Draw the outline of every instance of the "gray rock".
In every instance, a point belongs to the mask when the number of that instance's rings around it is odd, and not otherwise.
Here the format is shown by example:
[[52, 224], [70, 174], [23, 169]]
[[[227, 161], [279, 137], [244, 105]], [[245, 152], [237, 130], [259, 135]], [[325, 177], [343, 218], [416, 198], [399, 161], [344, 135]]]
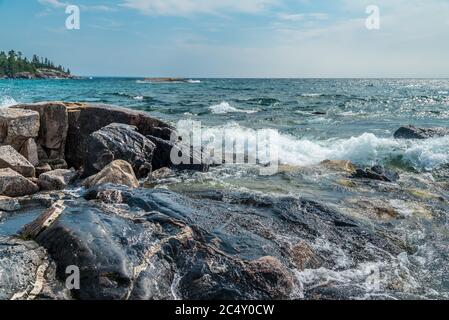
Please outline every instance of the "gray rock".
[[35, 167], [36, 172], [36, 176], [38, 177], [42, 174], [53, 170], [51, 166], [47, 163], [40, 163], [39, 165]]
[[40, 175], [38, 183], [42, 190], [62, 190], [64, 189], [75, 180], [78, 174], [75, 170], [59, 169], [47, 172]]
[[375, 180], [390, 182], [394, 182], [396, 181], [400, 178], [398, 173], [392, 170], [386, 169], [383, 167], [379, 165], [370, 168], [362, 169], [358, 168], [352, 176], [354, 178], [361, 178]]
[[17, 197], [34, 194], [39, 191], [39, 187], [35, 184], [26, 178], [10, 168], [0, 169], [0, 195], [12, 197]]
[[0, 146], [0, 169], [10, 168], [17, 172], [26, 177], [35, 177], [35, 169], [33, 165], [24, 157], [19, 153], [12, 147], [8, 145]]
[[91, 134], [87, 142], [87, 151], [85, 155], [84, 166], [84, 176], [90, 176], [97, 173], [114, 160], [123, 160], [128, 162], [132, 166], [137, 178], [146, 177], [151, 171], [151, 165], [155, 146], [150, 140], [146, 138], [138, 132], [136, 127], [123, 124], [111, 124]]
[[41, 279], [37, 276], [45, 271], [48, 265], [46, 259], [46, 253], [44, 249], [32, 241], [24, 241], [16, 239], [4, 238], [0, 237], [0, 300], [20, 299], [25, 299], [29, 298], [30, 294], [34, 289], [33, 295], [40, 293], [40, 289], [42, 284]]
[[399, 128], [394, 134], [394, 138], [399, 139], [426, 139], [434, 137], [439, 137], [449, 135], [449, 128], [441, 128], [437, 127], [433, 128], [420, 128], [410, 125]]
[[30, 110], [7, 108], [0, 108], [0, 143], [12, 145], [18, 151], [23, 144], [23, 143], [30, 138], [34, 138], [38, 136], [39, 128], [39, 115], [37, 112]]
[[17, 199], [5, 196], [0, 196], [0, 210], [9, 212], [16, 211], [20, 209], [20, 204], [18, 200]]

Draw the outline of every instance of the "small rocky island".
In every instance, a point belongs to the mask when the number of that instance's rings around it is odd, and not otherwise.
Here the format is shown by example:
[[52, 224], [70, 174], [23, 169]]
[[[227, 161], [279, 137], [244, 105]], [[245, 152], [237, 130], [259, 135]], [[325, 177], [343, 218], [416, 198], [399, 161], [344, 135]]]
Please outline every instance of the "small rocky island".
[[34, 54], [31, 60], [24, 56], [21, 52], [17, 52], [11, 50], [7, 53], [0, 51], [0, 78], [13, 79], [76, 79], [77, 77], [71, 74], [70, 69], [66, 69], [60, 65], [56, 66], [52, 61], [47, 58], [41, 58]]
[[[415, 251], [405, 240], [388, 230], [388, 225], [373, 225], [352, 217], [316, 200], [290, 196], [273, 197], [242, 192], [238, 193], [221, 189], [198, 191], [175, 192], [165, 188], [153, 188], [160, 181], [186, 171], [205, 172], [209, 170], [209, 162], [200, 151], [193, 152], [186, 164], [178, 165], [171, 162], [170, 154], [173, 149], [181, 153], [184, 147], [171, 126], [144, 113], [107, 105], [59, 102], [46, 102], [34, 104], [22, 104], [0, 110], [0, 222], [10, 226], [7, 233], [0, 234], [0, 299], [291, 299], [304, 298], [297, 272], [309, 269], [333, 268], [341, 262], [334, 256], [335, 248], [346, 251], [347, 257], [358, 264], [386, 261], [396, 264], [401, 253]], [[319, 169], [340, 172], [349, 186], [359, 183], [365, 187], [373, 181], [391, 183], [399, 179], [398, 174], [380, 167], [358, 168], [347, 160], [322, 162]], [[358, 285], [347, 283], [335, 285], [331, 283], [308, 289], [306, 299], [337, 299], [354, 297], [363, 293]], [[435, 133], [443, 134], [443, 129], [422, 129], [404, 126], [397, 133], [398, 138], [425, 138]], [[80, 288], [67, 286], [68, 269], [74, 266], [80, 269]], [[324, 239], [330, 244], [320, 249], [312, 244]], [[383, 210], [382, 215], [390, 217], [395, 211]], [[401, 282], [395, 282], [394, 290], [401, 290]], [[204, 161], [192, 161], [198, 156]]]

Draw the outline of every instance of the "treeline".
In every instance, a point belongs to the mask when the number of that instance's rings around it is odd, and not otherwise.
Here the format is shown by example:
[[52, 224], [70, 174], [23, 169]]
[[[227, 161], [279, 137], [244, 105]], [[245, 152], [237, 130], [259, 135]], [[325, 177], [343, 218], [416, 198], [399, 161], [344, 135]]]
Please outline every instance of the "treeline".
[[16, 74], [22, 72], [28, 72], [32, 74], [36, 73], [38, 69], [43, 68], [51, 69], [60, 71], [65, 73], [70, 74], [70, 69], [65, 70], [65, 69], [62, 65], [55, 66], [52, 60], [34, 55], [30, 60], [26, 57], [20, 51], [16, 53], [14, 50], [10, 50], [7, 54], [3, 51], [0, 51], [0, 76], [5, 76], [12, 77]]

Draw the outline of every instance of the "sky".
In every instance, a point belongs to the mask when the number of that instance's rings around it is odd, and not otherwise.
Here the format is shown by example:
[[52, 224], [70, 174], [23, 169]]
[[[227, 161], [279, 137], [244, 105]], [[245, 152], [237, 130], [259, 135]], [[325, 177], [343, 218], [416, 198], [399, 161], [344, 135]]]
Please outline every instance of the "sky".
[[[17, 50], [29, 56], [35, 53], [70, 68], [74, 74], [86, 76], [122, 76], [225, 77], [335, 78], [346, 77], [449, 77], [449, 0], [108, 0], [0, 0], [0, 50]], [[80, 10], [80, 30], [66, 29], [67, 5], [77, 5]], [[370, 15], [365, 10], [370, 4], [379, 7], [380, 29], [366, 28], [366, 20]]]

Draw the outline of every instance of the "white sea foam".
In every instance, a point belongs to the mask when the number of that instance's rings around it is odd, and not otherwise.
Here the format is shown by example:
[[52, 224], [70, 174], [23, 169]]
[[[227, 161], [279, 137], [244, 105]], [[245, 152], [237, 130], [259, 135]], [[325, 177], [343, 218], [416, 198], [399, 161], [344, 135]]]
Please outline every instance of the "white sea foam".
[[17, 104], [17, 101], [11, 97], [7, 96], [3, 96], [1, 97], [0, 98], [0, 108], [2, 108], [12, 106]]
[[222, 103], [215, 105], [211, 106], [209, 109], [213, 114], [217, 114], [236, 113], [247, 113], [249, 114], [259, 112], [256, 110], [249, 110], [239, 109], [230, 105], [228, 102], [224, 101]]
[[201, 83], [201, 81], [200, 80], [196, 80], [191, 79], [187, 80], [188, 83], [195, 84]]
[[[343, 139], [315, 140], [295, 137], [290, 135], [282, 134], [272, 129], [257, 130], [270, 139], [270, 143], [275, 146], [279, 163], [304, 166], [315, 165], [325, 160], [348, 160], [361, 165], [372, 165], [386, 162], [390, 160], [398, 160], [419, 170], [427, 171], [449, 163], [449, 137], [443, 137], [424, 140], [399, 140], [392, 138], [382, 138], [370, 133], [365, 133], [359, 136]], [[225, 126], [210, 127], [202, 128], [202, 139], [204, 144], [217, 138], [223, 137], [223, 130], [226, 130], [225, 145], [233, 145], [233, 141], [240, 141], [243, 137], [251, 135], [253, 130], [232, 123]], [[247, 150], [252, 155], [258, 146], [248, 143]]]
[[316, 93], [304, 93], [300, 95], [303, 97], [317, 97], [322, 96], [322, 94]]
[[132, 98], [135, 100], [139, 100], [140, 101], [144, 99], [144, 97], [142, 96], [136, 96]]

